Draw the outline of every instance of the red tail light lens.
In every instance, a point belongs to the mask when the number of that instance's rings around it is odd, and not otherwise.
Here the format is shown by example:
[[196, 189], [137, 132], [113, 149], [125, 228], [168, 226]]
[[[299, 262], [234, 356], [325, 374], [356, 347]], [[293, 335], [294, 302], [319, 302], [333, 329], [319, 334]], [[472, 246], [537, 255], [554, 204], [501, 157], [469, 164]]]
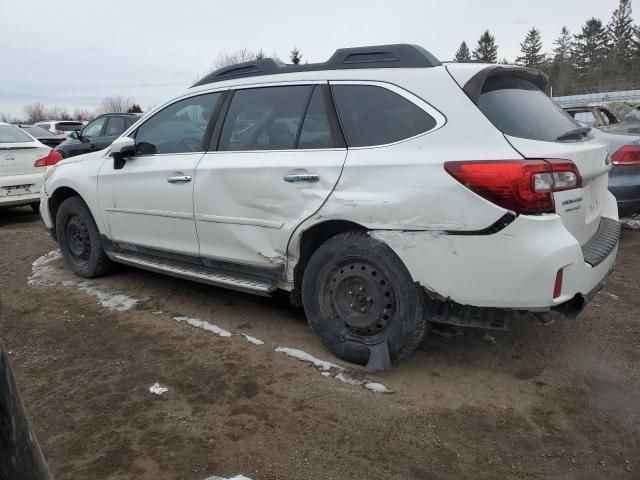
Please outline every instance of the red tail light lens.
[[581, 177], [574, 163], [568, 160], [546, 159], [534, 159], [532, 160], [477, 161], [455, 161], [445, 162], [444, 169], [457, 180], [468, 188], [484, 198], [506, 209], [523, 214], [553, 213], [555, 210], [552, 193], [581, 187]]
[[34, 163], [34, 167], [46, 167], [54, 165], [59, 162], [62, 158], [61, 154], [56, 151], [52, 149], [47, 156], [39, 159]]
[[553, 295], [553, 299], [560, 297], [562, 289], [563, 275], [563, 269], [559, 269], [557, 273], [554, 285]]
[[630, 165], [640, 166], [640, 145], [627, 145], [622, 147], [613, 154], [611, 158], [614, 165], [625, 166], [632, 166]]

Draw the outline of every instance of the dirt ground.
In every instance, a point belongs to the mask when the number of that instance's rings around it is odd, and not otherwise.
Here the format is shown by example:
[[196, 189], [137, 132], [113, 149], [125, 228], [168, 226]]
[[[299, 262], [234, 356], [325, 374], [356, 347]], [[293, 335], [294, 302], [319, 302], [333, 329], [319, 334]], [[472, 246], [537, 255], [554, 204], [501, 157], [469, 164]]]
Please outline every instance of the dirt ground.
[[[343, 364], [325, 351], [308, 327], [301, 311], [290, 308], [282, 299], [264, 299], [126, 268], [91, 285], [144, 300], [133, 310], [118, 312], [103, 307], [95, 296], [73, 285], [28, 286], [33, 261], [58, 247], [44, 234], [37, 217], [24, 208], [0, 212], [0, 294], [3, 302], [0, 335], [8, 348], [18, 383], [38, 437], [56, 479], [203, 479], [212, 475], [228, 477], [242, 473], [255, 480], [280, 479], [566, 479], [640, 479], [640, 231], [624, 231], [617, 267], [605, 288], [576, 320], [561, 319], [548, 327], [532, 321], [517, 323], [510, 332], [491, 332], [495, 342], [482, 331], [467, 329], [455, 336], [429, 335], [421, 349], [391, 371], [367, 376], [396, 391], [392, 394], [377, 394], [320, 374], [314, 367], [275, 351], [276, 347], [296, 347], [321, 359]], [[235, 333], [247, 333], [264, 341], [265, 345], [253, 345], [241, 336], [223, 337], [172, 319], [179, 314], [199, 318]], [[151, 393], [149, 387], [157, 382], [169, 388], [162, 396]]]

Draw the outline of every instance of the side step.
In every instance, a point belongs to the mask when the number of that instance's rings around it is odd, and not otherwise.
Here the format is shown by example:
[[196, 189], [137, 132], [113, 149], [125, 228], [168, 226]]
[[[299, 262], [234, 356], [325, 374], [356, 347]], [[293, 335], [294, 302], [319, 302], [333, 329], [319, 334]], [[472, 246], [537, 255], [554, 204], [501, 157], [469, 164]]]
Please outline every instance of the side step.
[[175, 277], [199, 282], [207, 284], [255, 294], [265, 296], [276, 290], [275, 285], [267, 282], [243, 278], [235, 277], [202, 269], [179, 265], [160, 260], [153, 260], [132, 255], [117, 253], [113, 253], [108, 256], [114, 261], [147, 270]]

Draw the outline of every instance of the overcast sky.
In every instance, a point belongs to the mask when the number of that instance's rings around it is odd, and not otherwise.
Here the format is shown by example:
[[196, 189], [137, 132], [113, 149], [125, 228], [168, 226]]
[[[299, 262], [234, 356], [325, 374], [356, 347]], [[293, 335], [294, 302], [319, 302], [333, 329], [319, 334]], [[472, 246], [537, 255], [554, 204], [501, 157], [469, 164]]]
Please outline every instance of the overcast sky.
[[[284, 60], [293, 46], [297, 46], [309, 62], [325, 61], [337, 48], [385, 43], [415, 43], [425, 47], [442, 60], [450, 60], [463, 39], [473, 49], [482, 31], [488, 28], [496, 37], [500, 58], [514, 59], [527, 29], [534, 26], [542, 31], [545, 50], [549, 51], [563, 24], [575, 33], [588, 17], [595, 16], [607, 23], [619, 0], [383, 0], [338, 0], [290, 1], [238, 0], [221, 2], [212, 0], [110, 0], [105, 2], [32, 0], [0, 0], [0, 113], [21, 115], [23, 104], [39, 101], [49, 105], [95, 109], [103, 96], [122, 95], [131, 97], [145, 109], [179, 92], [208, 70], [219, 52], [245, 48], [278, 53]], [[640, 4], [635, 0], [634, 20], [639, 23]]]

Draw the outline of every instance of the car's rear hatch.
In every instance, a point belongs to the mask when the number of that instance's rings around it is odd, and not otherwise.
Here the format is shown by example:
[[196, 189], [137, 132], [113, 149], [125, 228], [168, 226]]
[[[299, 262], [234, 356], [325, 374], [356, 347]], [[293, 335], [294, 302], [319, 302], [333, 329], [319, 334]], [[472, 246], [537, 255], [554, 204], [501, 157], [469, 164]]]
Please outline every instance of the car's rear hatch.
[[546, 77], [539, 71], [520, 67], [489, 66], [480, 69], [461, 84], [454, 71], [449, 70], [453, 77], [484, 114], [504, 135], [507, 141], [526, 159], [560, 159], [569, 160], [575, 164], [582, 178], [582, 187], [554, 193], [555, 211], [560, 215], [567, 230], [572, 233], [581, 245], [586, 244], [595, 234], [600, 224], [608, 188], [608, 172], [611, 168], [607, 143], [590, 135], [587, 128], [578, 123], [551, 100], [544, 92]]

